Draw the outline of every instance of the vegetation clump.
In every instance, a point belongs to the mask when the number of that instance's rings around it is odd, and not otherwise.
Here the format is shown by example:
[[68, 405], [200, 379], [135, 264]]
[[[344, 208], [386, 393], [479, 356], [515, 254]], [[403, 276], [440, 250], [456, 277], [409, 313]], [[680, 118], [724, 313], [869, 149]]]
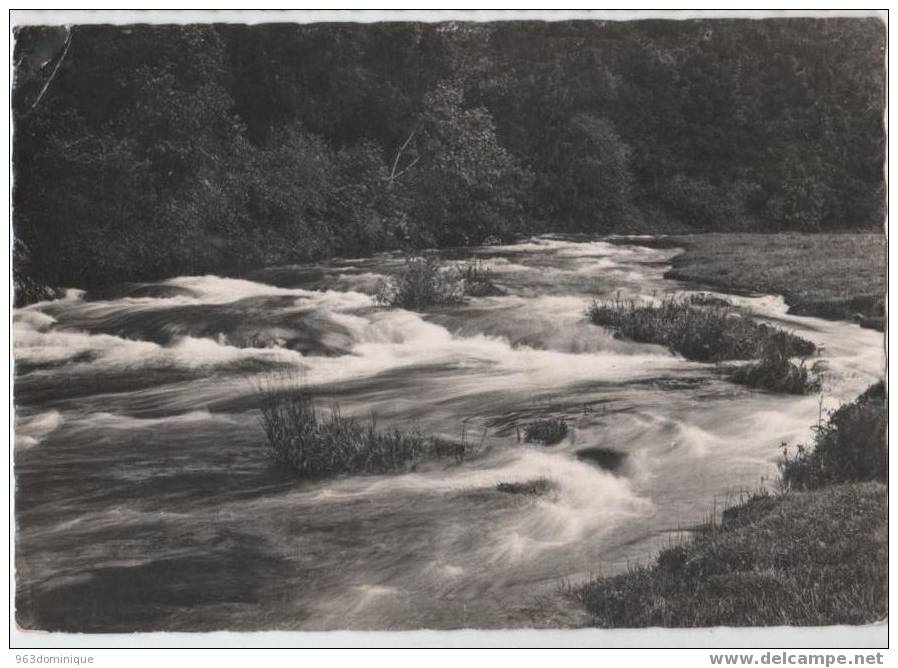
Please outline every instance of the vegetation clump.
[[407, 257], [405, 263], [395, 279], [380, 281], [375, 298], [380, 305], [414, 310], [421, 310], [434, 306], [450, 305], [462, 303], [465, 296], [486, 296], [503, 294], [492, 281], [492, 271], [479, 260], [450, 267], [445, 267], [436, 254]]
[[385, 473], [409, 469], [429, 452], [430, 441], [416, 431], [377, 430], [375, 418], [365, 423], [343, 416], [336, 405], [326, 416], [317, 411], [311, 398], [302, 392], [283, 395], [270, 392], [264, 394], [261, 409], [261, 424], [266, 436], [265, 444], [274, 461], [292, 468], [300, 477], [315, 478], [342, 473]]
[[465, 295], [474, 297], [497, 296], [504, 294], [502, 290], [497, 287], [493, 281], [492, 269], [479, 259], [476, 259], [470, 262], [458, 265], [456, 269], [459, 277], [463, 284], [463, 290]]
[[524, 440], [529, 443], [534, 442], [538, 442], [544, 445], [553, 445], [561, 441], [567, 436], [569, 429], [567, 422], [564, 418], [550, 418], [546, 419], [539, 419], [526, 425], [525, 430], [525, 436]]
[[807, 394], [821, 390], [822, 381], [816, 365], [808, 368], [803, 358], [796, 363], [791, 360], [789, 346], [782, 337], [773, 337], [765, 343], [760, 359], [741, 366], [732, 373], [731, 379], [735, 382], [754, 388], [766, 389], [770, 391], [791, 394]]
[[726, 360], [742, 360], [756, 358], [771, 345], [778, 347], [789, 357], [810, 355], [816, 350], [813, 343], [775, 327], [756, 322], [744, 312], [728, 304], [702, 302], [699, 306], [695, 296], [684, 298], [670, 296], [655, 304], [617, 298], [607, 301], [594, 301], [586, 313], [593, 323], [611, 329], [618, 337], [644, 343], [660, 344], [690, 360], [702, 362], [716, 362]]
[[[808, 369], [803, 358], [813, 354], [817, 348], [813, 343], [777, 327], [757, 322], [745, 311], [734, 306], [726, 300], [708, 294], [695, 294], [684, 297], [667, 297], [657, 304], [617, 298], [605, 302], [594, 301], [586, 313], [593, 323], [610, 328], [616, 336], [640, 342], [660, 344], [688, 359], [701, 362], [718, 362], [726, 360], [756, 360], [737, 369], [729, 375], [732, 381], [752, 387], [793, 394], [804, 394], [818, 390], [822, 382], [815, 368]], [[793, 361], [794, 356], [802, 358], [798, 363]]]
[[827, 422], [822, 422], [815, 427], [813, 448], [800, 443], [792, 456], [784, 443], [780, 469], [784, 486], [790, 489], [803, 490], [816, 489], [826, 485], [852, 480], [888, 482], [888, 458], [886, 406], [885, 388], [881, 381], [870, 387], [854, 401], [843, 405], [831, 413]]
[[404, 266], [394, 280], [385, 280], [379, 284], [375, 300], [382, 305], [420, 311], [428, 307], [461, 303], [464, 293], [464, 287], [457, 277], [444, 269], [437, 254], [430, 254], [423, 256], [415, 256], [406, 258]]

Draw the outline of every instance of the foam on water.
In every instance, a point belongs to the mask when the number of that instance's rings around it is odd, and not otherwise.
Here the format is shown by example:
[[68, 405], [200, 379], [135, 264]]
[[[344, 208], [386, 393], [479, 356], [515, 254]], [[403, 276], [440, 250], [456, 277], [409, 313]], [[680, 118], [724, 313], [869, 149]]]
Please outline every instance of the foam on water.
[[56, 430], [63, 424], [64, 420], [59, 411], [53, 410], [39, 413], [29, 417], [16, 417], [15, 436], [15, 448], [29, 448], [39, 444], [46, 436]]

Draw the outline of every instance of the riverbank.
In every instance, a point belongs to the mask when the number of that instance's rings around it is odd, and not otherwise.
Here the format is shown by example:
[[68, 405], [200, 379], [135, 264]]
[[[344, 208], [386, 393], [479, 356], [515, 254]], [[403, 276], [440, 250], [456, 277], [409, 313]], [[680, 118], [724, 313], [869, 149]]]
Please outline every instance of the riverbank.
[[591, 614], [595, 626], [619, 628], [656, 626], [683, 627], [860, 624], [884, 619], [888, 611], [888, 536], [886, 484], [872, 482], [835, 485], [813, 491], [778, 495], [759, 494], [725, 511], [719, 524], [706, 527], [692, 539], [661, 552], [653, 566], [632, 568], [627, 574], [593, 581], [576, 594]]
[[790, 233], [765, 234], [744, 233], [714, 233], [657, 237], [649, 239], [619, 238], [616, 243], [634, 243], [654, 247], [683, 247], [685, 251], [672, 259], [672, 268], [665, 273], [666, 278], [696, 282], [719, 289], [742, 292], [782, 294], [790, 308], [789, 313], [835, 320], [857, 320], [861, 325], [882, 331], [884, 327], [884, 296], [886, 292], [887, 245], [885, 235], [872, 233], [808, 234]]
[[661, 551], [651, 566], [634, 568], [617, 577], [595, 579], [572, 592], [593, 616], [593, 624], [601, 627], [815, 625], [873, 623], [888, 615], [888, 508], [885, 394], [881, 382], [838, 410], [816, 430], [814, 448], [798, 445], [793, 456], [785, 454], [781, 465], [783, 493], [758, 492], [724, 511], [719, 524], [714, 517], [685, 541]]

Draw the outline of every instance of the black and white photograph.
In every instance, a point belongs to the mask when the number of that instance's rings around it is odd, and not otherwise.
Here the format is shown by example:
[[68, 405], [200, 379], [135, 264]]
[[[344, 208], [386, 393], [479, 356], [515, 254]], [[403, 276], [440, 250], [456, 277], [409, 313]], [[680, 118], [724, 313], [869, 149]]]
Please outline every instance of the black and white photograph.
[[541, 11], [223, 12], [185, 13], [11, 11], [10, 173], [10, 491], [11, 627], [22, 643], [63, 634], [326, 632], [580, 630], [829, 627], [888, 630], [886, 12]]

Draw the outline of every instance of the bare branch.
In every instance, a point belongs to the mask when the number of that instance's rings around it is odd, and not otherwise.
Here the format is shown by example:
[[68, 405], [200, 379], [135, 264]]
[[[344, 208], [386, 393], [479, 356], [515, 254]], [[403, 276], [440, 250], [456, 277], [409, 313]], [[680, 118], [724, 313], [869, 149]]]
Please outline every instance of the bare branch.
[[396, 172], [400, 158], [402, 154], [414, 137], [417, 131], [417, 127], [415, 127], [405, 141], [400, 147], [395, 156], [390, 174], [387, 179], [389, 182], [389, 187], [392, 187], [394, 180], [417, 162], [417, 158], [408, 166], [398, 174]]
[[72, 29], [67, 27], [67, 34], [64, 48], [53, 70], [30, 109], [31, 112], [36, 108], [42, 99], [59, 70], [61, 65], [65, 58], [69, 49], [72, 39]]

